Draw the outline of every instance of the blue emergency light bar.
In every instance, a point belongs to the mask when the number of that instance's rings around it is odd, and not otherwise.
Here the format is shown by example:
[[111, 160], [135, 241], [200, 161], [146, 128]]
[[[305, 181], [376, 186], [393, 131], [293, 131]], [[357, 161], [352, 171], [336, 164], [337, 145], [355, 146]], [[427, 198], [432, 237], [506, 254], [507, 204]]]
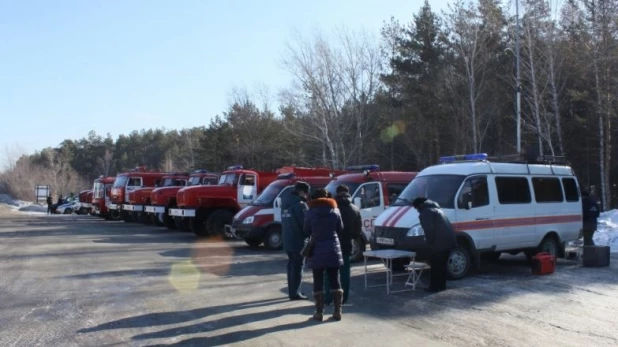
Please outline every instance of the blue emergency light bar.
[[380, 169], [379, 165], [375, 164], [370, 164], [372, 165], [365, 165], [349, 166], [344, 169], [347, 171], [361, 171], [359, 172], [368, 171], [379, 171]]
[[295, 177], [296, 175], [296, 173], [292, 172], [287, 173], [279, 174], [277, 177], [277, 179], [290, 179]]
[[242, 170], [243, 168], [243, 166], [241, 165], [232, 165], [234, 166], [230, 166], [226, 169], [229, 170]]
[[198, 169], [193, 172], [195, 173], [208, 173], [208, 170], [204, 169]]
[[462, 161], [468, 161], [487, 160], [488, 156], [487, 153], [477, 153], [473, 154], [457, 155], [450, 156], [446, 156], [440, 157], [440, 163], [452, 163]]

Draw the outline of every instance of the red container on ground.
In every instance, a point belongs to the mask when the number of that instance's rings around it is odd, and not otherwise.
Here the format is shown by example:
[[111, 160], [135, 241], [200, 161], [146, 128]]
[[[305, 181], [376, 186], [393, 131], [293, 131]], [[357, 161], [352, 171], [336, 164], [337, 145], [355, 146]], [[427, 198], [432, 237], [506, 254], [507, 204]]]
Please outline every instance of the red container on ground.
[[554, 256], [544, 252], [543, 253], [539, 253], [532, 257], [532, 273], [536, 275], [545, 275], [553, 273], [555, 271], [555, 267], [556, 261]]

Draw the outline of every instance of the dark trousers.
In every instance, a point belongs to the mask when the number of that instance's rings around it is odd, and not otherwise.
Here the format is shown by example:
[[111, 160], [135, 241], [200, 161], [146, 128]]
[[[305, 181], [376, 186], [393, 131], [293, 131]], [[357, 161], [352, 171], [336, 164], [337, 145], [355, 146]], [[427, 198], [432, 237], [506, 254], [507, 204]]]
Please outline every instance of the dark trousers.
[[287, 272], [288, 294], [291, 299], [299, 294], [300, 294], [300, 287], [302, 280], [304, 261], [304, 257], [300, 256], [300, 252], [287, 252], [288, 255]]
[[313, 269], [313, 292], [320, 292], [324, 290], [324, 273], [325, 271], [330, 285], [330, 289], [333, 290], [341, 289], [341, 284], [339, 278], [339, 268], [325, 268]]
[[[349, 294], [350, 284], [351, 271], [350, 256], [343, 256], [344, 262], [343, 266], [339, 268], [339, 272], [340, 276], [341, 286], [344, 292], [343, 297], [343, 304], [347, 303], [348, 298]], [[324, 286], [325, 290], [325, 302], [328, 304], [332, 303], [332, 295], [327, 289], [330, 285], [330, 281], [326, 275]]]
[[51, 214], [52, 208], [52, 204], [48, 204], [47, 207], [47, 214]]
[[448, 258], [450, 254], [450, 250], [442, 250], [444, 251], [435, 252], [431, 254], [430, 260], [430, 264], [431, 268], [430, 273], [430, 284], [428, 288], [438, 290], [445, 290], [446, 286], [447, 272]]
[[596, 223], [585, 223], [583, 227], [584, 246], [590, 246], [594, 245], [593, 236], [594, 232], [596, 231], [597, 227]]

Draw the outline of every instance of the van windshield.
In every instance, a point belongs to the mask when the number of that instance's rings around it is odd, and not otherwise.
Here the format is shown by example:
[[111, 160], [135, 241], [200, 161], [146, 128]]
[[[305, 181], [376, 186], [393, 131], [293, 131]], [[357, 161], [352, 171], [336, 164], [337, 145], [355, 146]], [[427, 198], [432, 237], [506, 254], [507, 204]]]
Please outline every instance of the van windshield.
[[259, 206], [265, 206], [272, 205], [275, 199], [279, 194], [286, 186], [286, 182], [273, 182], [259, 195], [257, 199], [252, 202], [252, 205]]
[[333, 180], [324, 188], [334, 197], [338, 196], [337, 195], [336, 190], [339, 185], [344, 185], [348, 187], [350, 196], [353, 196], [358, 188], [361, 184], [361, 182], [356, 182], [337, 180]]
[[437, 203], [443, 208], [454, 208], [454, 202], [455, 196], [465, 176], [461, 175], [431, 175], [427, 176], [417, 176], [402, 192], [392, 206], [396, 206], [411, 205], [413, 200], [418, 197], [424, 197]]

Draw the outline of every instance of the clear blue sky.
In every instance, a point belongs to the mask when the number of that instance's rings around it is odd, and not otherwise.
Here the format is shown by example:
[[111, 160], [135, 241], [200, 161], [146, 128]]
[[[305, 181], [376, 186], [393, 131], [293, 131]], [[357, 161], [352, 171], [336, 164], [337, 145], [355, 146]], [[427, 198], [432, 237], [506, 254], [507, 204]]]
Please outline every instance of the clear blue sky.
[[[109, 133], [114, 137], [144, 128], [179, 129], [209, 124], [211, 118], [225, 111], [233, 87], [245, 87], [250, 90], [257, 84], [267, 85], [273, 97], [290, 79], [277, 63], [294, 28], [309, 34], [314, 27], [327, 32], [340, 25], [353, 29], [365, 28], [378, 36], [382, 22], [394, 16], [402, 22], [409, 22], [422, 4], [423, 0], [317, 0], [300, 2], [285, 0], [175, 0], [37, 0], [0, 0], [0, 152], [4, 155], [6, 147], [20, 146], [30, 153], [48, 146], [57, 146], [62, 140], [83, 138], [91, 129], [102, 135]], [[434, 10], [445, 9], [447, 0], [430, 0]]]

